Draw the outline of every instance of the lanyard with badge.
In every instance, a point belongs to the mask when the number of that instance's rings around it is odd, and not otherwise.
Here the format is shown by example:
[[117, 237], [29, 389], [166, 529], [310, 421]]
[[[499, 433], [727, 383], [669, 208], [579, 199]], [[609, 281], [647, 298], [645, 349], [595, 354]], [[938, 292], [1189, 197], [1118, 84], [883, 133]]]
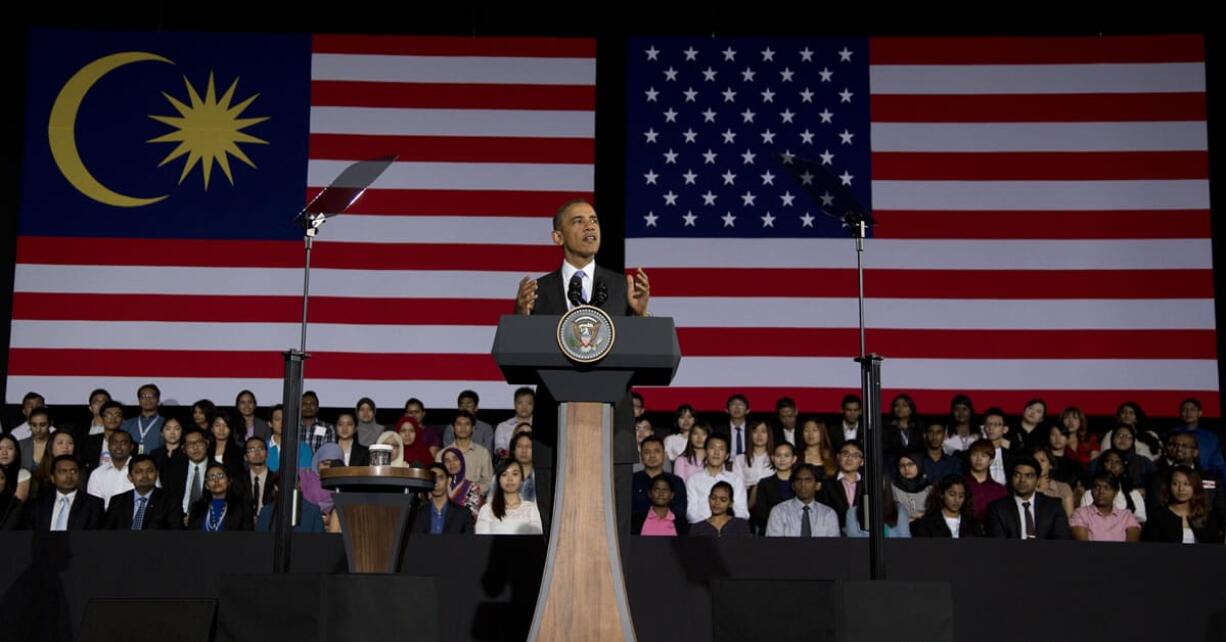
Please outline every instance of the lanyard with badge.
[[145, 426], [141, 420], [141, 416], [137, 416], [138, 427], [140, 442], [138, 452], [140, 454], [145, 454], [145, 438], [147, 434], [162, 418], [159, 416], [155, 416], [151, 421], [149, 425]]

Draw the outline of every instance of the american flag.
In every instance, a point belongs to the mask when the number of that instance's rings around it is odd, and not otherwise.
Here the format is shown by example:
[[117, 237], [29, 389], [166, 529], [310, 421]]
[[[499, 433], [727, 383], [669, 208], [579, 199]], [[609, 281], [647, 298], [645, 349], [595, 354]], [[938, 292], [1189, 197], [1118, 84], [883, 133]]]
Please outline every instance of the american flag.
[[[519, 278], [555, 269], [560, 257], [548, 236], [553, 208], [569, 198], [592, 196], [594, 179], [595, 41], [588, 39], [131, 34], [43, 31], [31, 37], [31, 78], [47, 78], [47, 87], [32, 87], [27, 116], [26, 192], [55, 194], [56, 204], [24, 198], [18, 247], [7, 396], [14, 403], [29, 389], [44, 393], [49, 403], [84, 403], [91, 388], [104, 387], [129, 402], [142, 382], [157, 381], [166, 399], [187, 403], [204, 396], [224, 405], [242, 388], [253, 389], [262, 404], [279, 402], [283, 366], [280, 352], [298, 345], [303, 259], [301, 232], [291, 222], [297, 210], [352, 162], [396, 154], [398, 159], [349, 212], [325, 224], [313, 252], [306, 388], [318, 390], [323, 405], [346, 406], [367, 395], [383, 406], [397, 407], [412, 395], [432, 406], [451, 406], [464, 387], [480, 392], [484, 407], [511, 407], [513, 388], [504, 382], [489, 353], [498, 317], [509, 312]], [[231, 160], [234, 185], [228, 185], [215, 165], [209, 190], [201, 190], [199, 168], [175, 188], [183, 163], [156, 168], [169, 148], [158, 148], [152, 162], [132, 163], [110, 177], [104, 160], [91, 163], [104, 184], [117, 185], [135, 175], [167, 175], [169, 199], [147, 208], [104, 208], [67, 186], [47, 152], [46, 117], [52, 101], [71, 74], [102, 55], [136, 48], [159, 52], [178, 65], [133, 64], [96, 83], [80, 115], [141, 95], [150, 102], [124, 106], [138, 131], [119, 142], [93, 145], [106, 151], [136, 149], [166, 129], [146, 115], [171, 111], [160, 92], [184, 97], [183, 75], [197, 87], [215, 70], [219, 94], [239, 76], [234, 102], [259, 93], [243, 115], [270, 119], [247, 130], [269, 144], [240, 146], [256, 167]], [[249, 200], [225, 208], [212, 200], [245, 186], [286, 196], [272, 204]], [[79, 119], [75, 136], [83, 151], [118, 127], [88, 127]], [[250, 60], [282, 59], [285, 69], [251, 70]], [[72, 213], [87, 210], [107, 222], [99, 227]], [[275, 170], [290, 175], [275, 186], [263, 183]], [[199, 73], [183, 66], [198, 59]]]
[[755, 408], [768, 410], [782, 394], [796, 398], [803, 413], [836, 409], [842, 395], [859, 388], [855, 246], [796, 162], [821, 168], [873, 212], [875, 222], [865, 253], [867, 350], [883, 354], [883, 398], [910, 392], [922, 413], [944, 414], [953, 393], [969, 393], [980, 408], [997, 404], [1014, 413], [1031, 397], [1044, 398], [1052, 412], [1072, 403], [1093, 414], [1112, 414], [1123, 400], [1137, 401], [1152, 415], [1175, 415], [1182, 397], [1198, 396], [1212, 415], [1219, 406], [1209, 209], [1204, 54], [1200, 36], [1098, 38], [634, 39], [629, 45], [626, 266], [644, 266], [653, 281], [652, 313], [676, 318], [683, 356], [673, 387], [643, 390], [649, 407], [667, 408], [683, 402], [718, 410], [732, 391], [746, 392]]

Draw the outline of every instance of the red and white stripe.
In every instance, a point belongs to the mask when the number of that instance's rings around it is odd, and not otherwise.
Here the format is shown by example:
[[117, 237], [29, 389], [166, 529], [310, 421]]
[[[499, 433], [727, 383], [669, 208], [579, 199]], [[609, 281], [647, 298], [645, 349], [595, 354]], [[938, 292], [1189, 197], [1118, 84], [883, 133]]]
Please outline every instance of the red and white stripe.
[[[520, 277], [552, 270], [560, 259], [549, 238], [551, 212], [565, 199], [592, 196], [594, 181], [595, 41], [590, 39], [316, 36], [313, 43], [309, 158], [304, 198], [311, 198], [352, 162], [395, 154], [399, 158], [346, 215], [332, 219], [322, 230], [313, 252], [306, 388], [317, 390], [324, 405], [348, 406], [364, 395], [389, 408], [417, 396], [429, 406], [452, 406], [460, 389], [475, 388], [487, 408], [511, 408], [513, 387], [504, 382], [489, 353], [498, 316], [508, 312]], [[188, 403], [204, 396], [224, 405], [242, 388], [252, 389], [262, 403], [276, 403], [281, 395], [282, 351], [298, 345], [303, 261], [301, 242], [45, 238], [21, 237], [18, 244], [8, 391], [10, 403], [37, 389], [53, 404], [83, 403], [91, 389], [102, 386], [129, 403], [142, 382], [157, 381], [166, 400]]]
[[[1200, 37], [933, 39], [872, 39], [870, 46], [874, 237], [866, 242], [867, 345], [883, 356], [883, 397], [907, 391], [923, 413], [943, 414], [955, 393], [969, 393], [981, 409], [994, 404], [1016, 413], [1029, 398], [1042, 397], [1053, 413], [1075, 403], [1091, 414], [1112, 414], [1125, 399], [1141, 403], [1150, 415], [1174, 415], [1182, 398], [1197, 395], [1213, 415], [1219, 406], [1211, 243], [1203, 45]], [[842, 395], [859, 389], [855, 257], [851, 240], [630, 239], [626, 264], [651, 271], [654, 314], [676, 317], [684, 357], [673, 387], [644, 390], [648, 406], [662, 410], [684, 402], [719, 410], [731, 392], [745, 392], [755, 409], [770, 410], [782, 394], [796, 398], [803, 412], [834, 412]]]

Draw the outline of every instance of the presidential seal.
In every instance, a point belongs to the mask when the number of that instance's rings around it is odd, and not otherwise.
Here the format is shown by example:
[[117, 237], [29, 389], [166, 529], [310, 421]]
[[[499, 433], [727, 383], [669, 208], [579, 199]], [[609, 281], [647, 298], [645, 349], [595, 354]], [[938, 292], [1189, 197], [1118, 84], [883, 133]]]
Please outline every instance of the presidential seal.
[[590, 363], [598, 361], [608, 354], [615, 342], [615, 327], [611, 317], [607, 312], [595, 306], [585, 305], [574, 308], [562, 316], [558, 323], [556, 336], [559, 348], [571, 360], [582, 363]]

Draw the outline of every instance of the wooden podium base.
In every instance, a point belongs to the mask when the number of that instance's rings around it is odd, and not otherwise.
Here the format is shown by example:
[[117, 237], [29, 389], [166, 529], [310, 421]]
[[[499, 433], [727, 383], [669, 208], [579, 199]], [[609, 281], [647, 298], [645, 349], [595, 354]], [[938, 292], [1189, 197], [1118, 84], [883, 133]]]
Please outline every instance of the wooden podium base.
[[610, 404], [591, 402], [570, 402], [559, 405], [557, 460], [553, 517], [546, 562], [529, 640], [632, 641], [636, 639], [625, 590], [614, 508], [612, 456], [613, 408]]

